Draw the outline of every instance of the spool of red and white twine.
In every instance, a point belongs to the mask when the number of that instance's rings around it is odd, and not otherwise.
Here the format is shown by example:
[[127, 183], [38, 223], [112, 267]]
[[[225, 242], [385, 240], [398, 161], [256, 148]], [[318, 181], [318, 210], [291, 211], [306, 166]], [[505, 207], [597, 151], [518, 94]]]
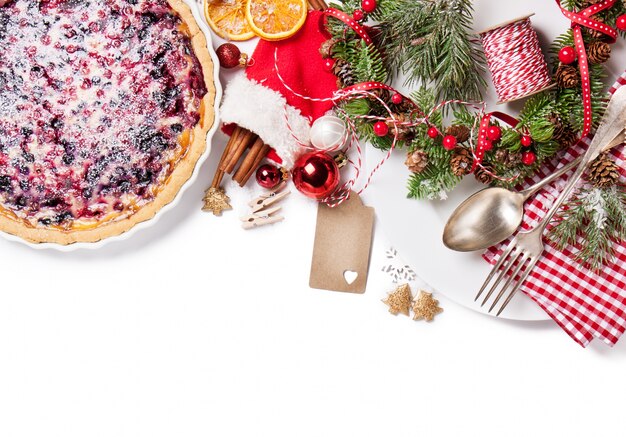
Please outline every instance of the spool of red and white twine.
[[480, 35], [489, 68], [500, 103], [511, 102], [544, 91], [553, 85], [546, 61], [540, 46], [538, 36], [530, 21], [531, 15], [510, 21], [484, 31]]

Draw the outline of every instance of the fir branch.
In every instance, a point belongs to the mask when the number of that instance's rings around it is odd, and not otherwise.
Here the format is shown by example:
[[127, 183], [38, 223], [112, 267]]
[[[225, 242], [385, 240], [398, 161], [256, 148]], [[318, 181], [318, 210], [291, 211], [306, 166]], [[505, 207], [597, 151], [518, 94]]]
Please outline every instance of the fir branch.
[[408, 197], [416, 199], [443, 200], [447, 199], [447, 193], [456, 187], [462, 178], [454, 175], [450, 169], [443, 171], [437, 166], [429, 163], [428, 167], [421, 173], [414, 173], [410, 178], [408, 182]]
[[548, 236], [560, 250], [570, 248], [575, 254], [575, 259], [587, 266], [592, 270], [598, 271], [609, 262], [613, 262], [615, 255], [614, 245], [616, 241], [626, 240], [626, 194], [623, 186], [616, 186], [604, 189], [585, 186], [578, 190], [573, 197], [556, 216], [554, 226], [550, 229]]
[[391, 9], [381, 17], [380, 28], [382, 32], [381, 47], [387, 54], [392, 71], [401, 71], [407, 75], [407, 84], [422, 83], [433, 83], [436, 89], [437, 99], [447, 99], [480, 100], [485, 83], [481, 75], [484, 70], [484, 61], [477, 43], [470, 33], [472, 18], [472, 2], [467, 0], [397, 0], [397, 7]]
[[[452, 153], [443, 147], [441, 138], [431, 139], [426, 135], [429, 125], [423, 124], [416, 128], [417, 135], [410, 146], [410, 151], [421, 150], [426, 153], [428, 164], [424, 171], [412, 174], [408, 182], [408, 197], [419, 199], [445, 199], [448, 194], [463, 178], [453, 174], [450, 162]], [[443, 115], [441, 110], [433, 110], [437, 104], [437, 98], [433, 89], [422, 87], [410, 96], [425, 114], [429, 116], [429, 122], [442, 130]], [[471, 117], [470, 113], [463, 114], [464, 108], [456, 111], [466, 117]]]
[[361, 41], [357, 48], [356, 54], [352, 63], [353, 70], [356, 76], [358, 82], [374, 81], [384, 83], [387, 79], [388, 75], [382, 60], [380, 54], [376, 48], [372, 46], [368, 46], [364, 41]]

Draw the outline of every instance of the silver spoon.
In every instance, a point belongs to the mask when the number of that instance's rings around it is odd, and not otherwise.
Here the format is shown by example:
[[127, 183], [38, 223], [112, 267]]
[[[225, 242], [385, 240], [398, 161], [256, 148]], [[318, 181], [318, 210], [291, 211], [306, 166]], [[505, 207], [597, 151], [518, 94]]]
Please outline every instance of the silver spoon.
[[[497, 187], [492, 187], [481, 190], [468, 198], [452, 213], [444, 229], [443, 240], [445, 246], [455, 251], [464, 252], [483, 250], [500, 242], [511, 236], [521, 224], [524, 213], [524, 203], [546, 185], [557, 179], [578, 165], [582, 158], [578, 158], [536, 184], [522, 191], [514, 191]], [[603, 151], [608, 150], [622, 143], [624, 139], [620, 136], [605, 147]]]

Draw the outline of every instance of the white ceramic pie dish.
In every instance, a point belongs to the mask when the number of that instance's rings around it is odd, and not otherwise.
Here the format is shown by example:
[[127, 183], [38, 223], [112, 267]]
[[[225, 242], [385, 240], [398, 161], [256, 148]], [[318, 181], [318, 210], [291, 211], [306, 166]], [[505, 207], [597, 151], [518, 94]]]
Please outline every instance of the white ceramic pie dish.
[[213, 63], [213, 73], [215, 93], [214, 106], [214, 122], [207, 134], [206, 142], [206, 150], [198, 160], [191, 176], [183, 185], [173, 200], [158, 211], [153, 218], [139, 223], [126, 232], [92, 243], [80, 242], [67, 245], [52, 243], [35, 243], [29, 242], [17, 236], [0, 231], [1, 236], [6, 239], [24, 244], [36, 249], [51, 249], [66, 252], [82, 249], [96, 249], [102, 247], [110, 242], [127, 240], [137, 233], [155, 225], [161, 217], [178, 205], [183, 194], [197, 179], [201, 168], [211, 152], [211, 140], [219, 125], [219, 108], [222, 96], [222, 88], [219, 78], [220, 66], [212, 44], [212, 34], [203, 17], [200, 5], [194, 0], [182, 0], [189, 6], [198, 25], [207, 39], [207, 47]]

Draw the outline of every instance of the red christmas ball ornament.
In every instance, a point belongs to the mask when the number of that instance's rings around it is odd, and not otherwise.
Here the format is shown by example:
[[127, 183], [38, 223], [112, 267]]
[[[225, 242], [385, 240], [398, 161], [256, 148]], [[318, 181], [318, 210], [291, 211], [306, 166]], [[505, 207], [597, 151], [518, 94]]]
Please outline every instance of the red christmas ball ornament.
[[361, 5], [362, 9], [366, 12], [369, 13], [373, 12], [376, 8], [377, 4], [376, 0], [362, 0]]
[[566, 46], [562, 48], [561, 48], [559, 52], [558, 57], [561, 63], [566, 64], [572, 64], [576, 59], [576, 52], [574, 48], [570, 46]]
[[532, 137], [528, 136], [529, 135], [526, 135], [522, 136], [520, 141], [523, 147], [529, 147], [531, 146], [533, 142]]
[[502, 131], [500, 127], [493, 125], [495, 126], [490, 126], [487, 131], [487, 138], [490, 140], [495, 142], [500, 140], [502, 135]]
[[302, 155], [296, 162], [292, 171], [292, 178], [296, 189], [306, 196], [312, 198], [319, 200], [326, 198], [335, 191], [339, 184], [340, 179], [338, 166], [334, 159], [326, 153], [318, 151]]
[[271, 189], [277, 186], [281, 182], [282, 178], [282, 173], [280, 169], [273, 165], [269, 164], [261, 165], [257, 170], [256, 175], [256, 180], [259, 185], [264, 188]]
[[398, 105], [400, 105], [403, 101], [404, 99], [402, 95], [398, 93], [394, 93], [391, 99], [393, 104]]
[[437, 128], [433, 126], [428, 129], [427, 134], [431, 139], [434, 139], [438, 137], [439, 136], [439, 132]]
[[456, 147], [457, 143], [457, 138], [451, 135], [448, 135], [443, 138], [443, 147], [447, 150], [452, 150]]
[[224, 43], [217, 48], [216, 51], [217, 56], [220, 63], [221, 67], [228, 69], [234, 68], [240, 66], [246, 67], [247, 63], [248, 58], [246, 54], [242, 54], [239, 48], [235, 45], [231, 43]]
[[379, 121], [374, 124], [373, 129], [376, 136], [383, 137], [389, 134], [389, 127], [386, 123], [382, 121]]
[[527, 151], [522, 154], [522, 161], [525, 165], [529, 166], [535, 163], [536, 160], [536, 156], [534, 152], [530, 151]]
[[365, 15], [362, 9], [356, 9], [353, 13], [353, 19], [358, 22], [363, 20]]
[[330, 72], [333, 70], [335, 64], [335, 60], [331, 58], [328, 58], [324, 60], [323, 67], [325, 71]]
[[619, 16], [616, 21], [616, 27], [621, 31], [625, 31], [626, 33], [626, 14]]

